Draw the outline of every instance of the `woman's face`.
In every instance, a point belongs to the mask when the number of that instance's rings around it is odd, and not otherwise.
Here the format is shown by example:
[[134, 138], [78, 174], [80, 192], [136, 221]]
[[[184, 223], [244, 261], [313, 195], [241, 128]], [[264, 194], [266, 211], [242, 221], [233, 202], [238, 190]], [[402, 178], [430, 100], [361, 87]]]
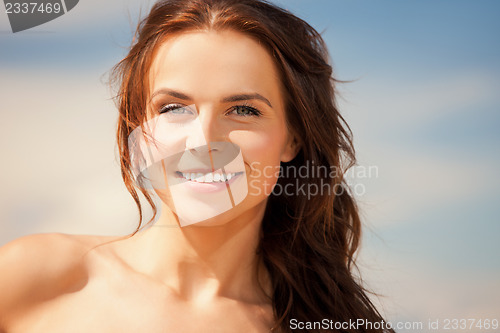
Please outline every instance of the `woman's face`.
[[[197, 31], [182, 33], [169, 38], [159, 46], [149, 73], [149, 88], [148, 118], [153, 120], [155, 130], [151, 133], [166, 149], [154, 152], [164, 160], [149, 172], [155, 179], [154, 188], [164, 203], [177, 213], [184, 225], [196, 223], [200, 225], [221, 225], [244, 214], [254, 214], [257, 208], [263, 208], [277, 180], [277, 173], [281, 161], [289, 161], [295, 156], [294, 141], [287, 129], [281, 83], [277, 69], [269, 52], [255, 40], [239, 32], [226, 30], [222, 31]], [[163, 181], [166, 186], [157, 185]]]

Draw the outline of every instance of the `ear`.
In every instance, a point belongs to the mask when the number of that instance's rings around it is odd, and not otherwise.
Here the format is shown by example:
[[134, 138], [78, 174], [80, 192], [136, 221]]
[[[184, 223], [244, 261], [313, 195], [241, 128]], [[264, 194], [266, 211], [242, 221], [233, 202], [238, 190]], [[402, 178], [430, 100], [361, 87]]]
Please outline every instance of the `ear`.
[[300, 149], [300, 145], [295, 135], [289, 134], [288, 137], [287, 141], [285, 145], [280, 158], [281, 162], [288, 162], [294, 159], [297, 155]]

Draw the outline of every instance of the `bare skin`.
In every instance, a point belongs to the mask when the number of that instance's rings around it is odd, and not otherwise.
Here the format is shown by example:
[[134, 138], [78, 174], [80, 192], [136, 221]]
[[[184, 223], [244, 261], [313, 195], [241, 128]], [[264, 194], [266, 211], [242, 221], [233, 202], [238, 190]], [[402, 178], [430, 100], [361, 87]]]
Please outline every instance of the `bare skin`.
[[[256, 185], [242, 203], [229, 211], [202, 223], [180, 228], [167, 199], [157, 190], [163, 202], [162, 214], [156, 224], [127, 239], [115, 237], [51, 234], [27, 236], [10, 243], [0, 249], [0, 332], [156, 332], [269, 332], [275, 320], [269, 296], [271, 289], [269, 277], [257, 253], [261, 225], [269, 191], [276, 181], [275, 177], [262, 178], [258, 168], [278, 165], [295, 157], [296, 149], [286, 127], [280, 81], [273, 60], [266, 50], [251, 38], [233, 31], [212, 32], [196, 31], [182, 34], [163, 43], [152, 67], [150, 82], [152, 92], [164, 88], [184, 92], [190, 100], [163, 95], [152, 100], [149, 112], [155, 112], [156, 106], [170, 103], [197, 104], [207, 141], [231, 141], [241, 148], [248, 178], [257, 179]], [[259, 100], [248, 101], [260, 109], [262, 117], [242, 116], [232, 111], [239, 102], [220, 102], [228, 95], [257, 92], [268, 100], [270, 105]], [[116, 241], [96, 246], [112, 240]]]
[[8, 265], [13, 268], [0, 278], [2, 285], [2, 298], [0, 302], [3, 330], [8, 333], [25, 332], [198, 332], [268, 332], [273, 323], [272, 310], [267, 302], [248, 298], [234, 298], [230, 295], [219, 293], [198, 299], [189, 292], [179, 291], [147, 274], [130, 266], [116, 255], [122, 250], [134, 248], [128, 246], [127, 241], [120, 241], [96, 248], [86, 255], [87, 250], [95, 245], [116, 238], [88, 236], [74, 236], [59, 234], [29, 236], [15, 241], [2, 250], [2, 268]]

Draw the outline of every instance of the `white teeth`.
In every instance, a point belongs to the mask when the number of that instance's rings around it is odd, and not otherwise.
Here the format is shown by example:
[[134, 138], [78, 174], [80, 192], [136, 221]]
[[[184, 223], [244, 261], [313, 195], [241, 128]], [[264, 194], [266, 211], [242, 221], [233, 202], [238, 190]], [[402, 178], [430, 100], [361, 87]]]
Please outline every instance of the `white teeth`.
[[212, 183], [223, 182], [227, 181], [236, 176], [236, 173], [234, 173], [222, 174], [217, 172], [213, 173], [205, 173], [207, 174], [199, 173], [186, 173], [182, 172], [182, 177], [188, 180], [203, 183]]
[[205, 177], [204, 182], [212, 182], [214, 181], [214, 177], [213, 173], [209, 173], [205, 175]]

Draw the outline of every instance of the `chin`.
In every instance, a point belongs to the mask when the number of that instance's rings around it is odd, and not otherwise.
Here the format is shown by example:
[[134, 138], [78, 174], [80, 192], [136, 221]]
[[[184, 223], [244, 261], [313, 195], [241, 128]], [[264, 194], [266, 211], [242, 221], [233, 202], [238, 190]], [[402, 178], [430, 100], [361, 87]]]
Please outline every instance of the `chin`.
[[[171, 197], [157, 191], [158, 194], [163, 203], [163, 209], [167, 209], [174, 213], [175, 216], [180, 227], [185, 228], [206, 228], [227, 226], [231, 224], [238, 224], [238, 222], [245, 222], [254, 219], [259, 212], [264, 209], [267, 202], [267, 197], [261, 197], [249, 195], [241, 202], [237, 205], [223, 212], [215, 214], [207, 218], [201, 218], [198, 211], [191, 209], [192, 214], [186, 216], [186, 210], [183, 210], [184, 215], [180, 216], [176, 213], [175, 206]], [[207, 214], [207, 211], [202, 209], [203, 214]]]

